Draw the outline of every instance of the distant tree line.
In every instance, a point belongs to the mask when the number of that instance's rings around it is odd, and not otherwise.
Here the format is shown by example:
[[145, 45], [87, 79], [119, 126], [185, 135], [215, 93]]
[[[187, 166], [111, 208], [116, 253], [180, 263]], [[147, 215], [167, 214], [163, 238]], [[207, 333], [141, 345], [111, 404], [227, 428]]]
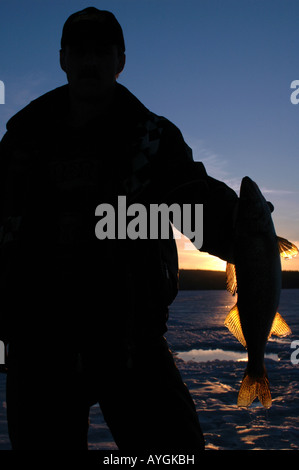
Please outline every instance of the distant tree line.
[[[216, 290], [226, 289], [226, 273], [222, 271], [200, 270], [189, 270], [181, 269], [179, 272], [179, 290], [209, 290], [211, 289]], [[299, 288], [299, 271], [282, 271], [282, 289], [293, 288]]]

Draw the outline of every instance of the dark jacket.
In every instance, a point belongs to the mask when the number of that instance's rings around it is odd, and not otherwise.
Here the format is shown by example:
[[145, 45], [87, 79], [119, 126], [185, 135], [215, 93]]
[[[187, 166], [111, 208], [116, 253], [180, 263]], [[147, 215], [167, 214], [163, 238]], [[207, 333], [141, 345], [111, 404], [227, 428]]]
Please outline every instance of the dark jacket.
[[138, 202], [147, 207], [154, 203], [204, 204], [203, 246], [199, 248], [223, 259], [229, 259], [231, 255], [234, 210], [237, 202], [237, 195], [223, 183], [208, 176], [203, 165], [193, 161], [191, 149], [185, 143], [179, 130], [169, 121], [152, 113], [124, 87], [117, 84], [114, 104], [104, 118], [90, 122], [88, 126], [75, 130], [65, 124], [69, 105], [67, 85], [56, 89], [35, 100], [14, 116], [7, 124], [7, 131], [0, 145], [1, 185], [0, 214], [2, 229], [2, 263], [1, 267], [3, 307], [1, 311], [0, 336], [9, 338], [25, 333], [32, 337], [46, 335], [63, 342], [67, 338], [71, 343], [80, 344], [93, 338], [97, 341], [122, 341], [132, 344], [159, 336], [165, 332], [169, 306], [177, 294], [178, 282], [178, 262], [175, 242], [171, 236], [169, 240], [117, 240], [98, 240], [95, 235], [95, 208], [102, 203], [108, 203], [117, 208], [117, 195], [127, 195], [127, 205]]

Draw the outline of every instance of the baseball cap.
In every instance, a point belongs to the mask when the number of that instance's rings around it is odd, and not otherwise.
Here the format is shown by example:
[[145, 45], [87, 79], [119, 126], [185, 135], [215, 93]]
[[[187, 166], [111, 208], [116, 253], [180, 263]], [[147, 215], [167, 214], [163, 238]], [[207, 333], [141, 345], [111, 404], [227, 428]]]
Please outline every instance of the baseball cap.
[[98, 41], [102, 44], [111, 44], [120, 46], [123, 51], [125, 51], [125, 43], [122, 29], [119, 23], [115, 17], [111, 12], [104, 10], [100, 10], [94, 7], [88, 7], [69, 16], [63, 27], [61, 41], [61, 49], [67, 45], [77, 44], [84, 40]]

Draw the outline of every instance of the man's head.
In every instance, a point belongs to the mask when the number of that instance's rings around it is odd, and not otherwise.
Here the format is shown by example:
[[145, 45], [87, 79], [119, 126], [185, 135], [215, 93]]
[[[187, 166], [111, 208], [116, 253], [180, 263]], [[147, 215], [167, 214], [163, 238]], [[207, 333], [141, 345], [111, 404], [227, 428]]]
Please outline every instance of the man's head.
[[61, 68], [66, 72], [69, 84], [74, 93], [82, 98], [90, 99], [99, 98], [109, 90], [115, 83], [117, 77], [123, 69], [125, 64], [125, 44], [122, 29], [118, 22], [113, 14], [107, 11], [99, 10], [93, 7], [89, 7], [81, 11], [72, 14], [66, 21], [63, 28], [61, 41], [60, 60]]

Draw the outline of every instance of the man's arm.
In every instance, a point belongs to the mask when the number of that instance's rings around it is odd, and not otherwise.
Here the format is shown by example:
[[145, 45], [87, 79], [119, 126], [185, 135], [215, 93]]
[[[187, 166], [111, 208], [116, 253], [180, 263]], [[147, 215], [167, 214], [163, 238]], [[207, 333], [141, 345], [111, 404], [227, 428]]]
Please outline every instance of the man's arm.
[[162, 168], [157, 179], [159, 190], [168, 204], [176, 203], [183, 204], [203, 204], [203, 243], [199, 250], [229, 261], [233, 261], [233, 248], [234, 228], [238, 203], [238, 195], [224, 183], [208, 175], [203, 164], [199, 162], [194, 162], [191, 150], [184, 141], [181, 132], [170, 123], [164, 126], [162, 134], [158, 160]]

